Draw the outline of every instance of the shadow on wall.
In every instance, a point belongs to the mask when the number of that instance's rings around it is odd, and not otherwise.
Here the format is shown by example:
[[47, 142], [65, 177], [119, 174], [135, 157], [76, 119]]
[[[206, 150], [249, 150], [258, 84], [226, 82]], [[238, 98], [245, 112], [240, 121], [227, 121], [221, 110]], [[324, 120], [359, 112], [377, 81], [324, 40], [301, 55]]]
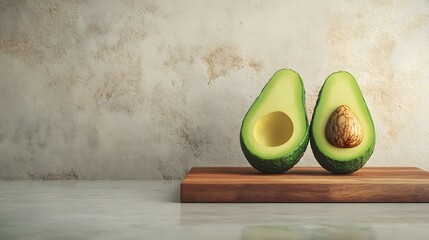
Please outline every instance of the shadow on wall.
[[[259, 72], [264, 68], [262, 62], [256, 59], [243, 56], [239, 46], [234, 46], [222, 43], [204, 50], [200, 45], [189, 47], [179, 45], [168, 47], [164, 65], [176, 78], [170, 79], [171, 84], [159, 83], [155, 86], [153, 105], [157, 107], [155, 114], [159, 114], [160, 124], [163, 128], [167, 129], [174, 133], [171, 139], [176, 139], [176, 144], [179, 149], [173, 148], [163, 154], [167, 157], [158, 161], [158, 169], [163, 179], [169, 180], [183, 178], [191, 167], [198, 166], [213, 166], [237, 164], [238, 160], [242, 164], [247, 164], [243, 156], [242, 161], [235, 156], [231, 156], [231, 152], [235, 152], [239, 146], [238, 133], [242, 118], [242, 100], [247, 96], [231, 89], [241, 88], [244, 83], [231, 78], [234, 73], [241, 70]], [[182, 104], [177, 107], [172, 107], [171, 103], [165, 102], [169, 100], [162, 97], [168, 92], [175, 96], [175, 102]]]
[[79, 179], [78, 174], [73, 170], [71, 170], [67, 172], [57, 173], [59, 174], [54, 173], [50, 173], [42, 175], [36, 175], [29, 173], [28, 174], [29, 178], [33, 180], [77, 180]]

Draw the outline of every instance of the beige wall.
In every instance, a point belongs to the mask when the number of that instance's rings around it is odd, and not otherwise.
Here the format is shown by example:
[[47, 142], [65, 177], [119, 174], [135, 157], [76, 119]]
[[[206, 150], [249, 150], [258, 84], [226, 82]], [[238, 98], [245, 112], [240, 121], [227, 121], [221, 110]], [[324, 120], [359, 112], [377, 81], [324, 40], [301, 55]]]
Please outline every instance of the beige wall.
[[[191, 166], [249, 166], [239, 147], [239, 129], [243, 116], [264, 85], [276, 70], [286, 67], [298, 71], [305, 82], [308, 112], [311, 116], [318, 92], [325, 78], [334, 71], [347, 70], [355, 76], [360, 84], [375, 122], [377, 134], [376, 150], [366, 166], [417, 166], [429, 171], [429, 78], [429, 1], [182, 1], [12, 1], [0, 1], [0, 178], [51, 179], [181, 179]], [[317, 166], [309, 147], [299, 166]]]

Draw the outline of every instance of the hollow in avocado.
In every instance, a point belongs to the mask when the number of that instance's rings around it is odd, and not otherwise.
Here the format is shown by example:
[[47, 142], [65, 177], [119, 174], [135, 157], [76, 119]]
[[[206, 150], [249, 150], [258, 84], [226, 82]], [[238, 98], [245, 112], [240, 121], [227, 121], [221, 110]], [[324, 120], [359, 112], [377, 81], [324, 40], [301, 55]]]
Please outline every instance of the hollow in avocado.
[[251, 165], [258, 170], [265, 173], [282, 173], [293, 167], [303, 155], [307, 147], [309, 140], [309, 127], [305, 107], [305, 95], [303, 83], [299, 75], [291, 69], [283, 69], [276, 72], [263, 89], [246, 114], [242, 123], [240, 134], [240, 141], [242, 150], [246, 158]]

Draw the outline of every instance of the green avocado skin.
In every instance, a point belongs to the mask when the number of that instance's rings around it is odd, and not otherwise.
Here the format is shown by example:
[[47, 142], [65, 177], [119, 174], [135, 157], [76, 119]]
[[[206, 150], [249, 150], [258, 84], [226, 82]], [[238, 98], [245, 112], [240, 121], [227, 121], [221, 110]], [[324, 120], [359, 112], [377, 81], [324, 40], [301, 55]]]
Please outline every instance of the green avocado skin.
[[[314, 123], [313, 125], [314, 119], [314, 113], [313, 115], [310, 126], [310, 143], [313, 154], [318, 162], [323, 168], [332, 173], [337, 174], [349, 174], [354, 172], [362, 168], [369, 159], [373, 153], [375, 148], [375, 144], [376, 140], [374, 135], [374, 141], [365, 153], [358, 157], [347, 161], [339, 161], [331, 158], [322, 153], [316, 143], [314, 139], [313, 131]], [[316, 104], [314, 112], [319, 107], [320, 97], [324, 86], [322, 86]], [[372, 118], [369, 110], [367, 111], [371, 118]], [[367, 110], [369, 108], [366, 106]]]
[[375, 146], [375, 141], [371, 146], [365, 153], [358, 157], [354, 159], [347, 161], [340, 161], [330, 158], [322, 153], [316, 145], [314, 138], [311, 132], [310, 141], [311, 148], [316, 159], [321, 166], [325, 169], [332, 173], [337, 174], [349, 174], [354, 172], [362, 168], [371, 156], [374, 150]]
[[246, 158], [251, 165], [253, 167], [261, 172], [266, 173], [282, 173], [292, 168], [300, 159], [303, 155], [308, 145], [309, 139], [308, 122], [306, 130], [304, 137], [299, 145], [290, 153], [282, 157], [274, 159], [263, 159], [256, 156], [251, 153], [247, 148], [243, 142], [242, 137], [240, 133], [240, 142], [241, 148]]

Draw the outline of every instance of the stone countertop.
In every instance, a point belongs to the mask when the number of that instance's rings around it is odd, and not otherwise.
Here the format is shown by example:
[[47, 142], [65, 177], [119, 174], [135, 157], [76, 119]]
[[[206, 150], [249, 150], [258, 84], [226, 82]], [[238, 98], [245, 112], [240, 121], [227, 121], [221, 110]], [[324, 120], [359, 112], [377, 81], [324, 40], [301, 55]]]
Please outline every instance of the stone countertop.
[[429, 204], [262, 204], [181, 204], [179, 197], [180, 181], [0, 181], [0, 239], [423, 239], [428, 239], [429, 231]]

